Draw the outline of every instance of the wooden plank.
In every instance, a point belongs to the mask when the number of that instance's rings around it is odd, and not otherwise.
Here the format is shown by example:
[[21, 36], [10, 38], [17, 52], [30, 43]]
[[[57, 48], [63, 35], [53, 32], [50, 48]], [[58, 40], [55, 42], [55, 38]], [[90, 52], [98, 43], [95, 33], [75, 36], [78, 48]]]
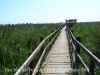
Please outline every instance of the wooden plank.
[[[44, 39], [34, 51], [23, 64], [14, 75], [21, 75], [25, 72], [22, 70], [24, 70], [28, 67], [30, 63], [34, 58], [35, 56], [39, 51], [47, 39], [49, 39], [49, 37], [50, 37], [56, 33], [58, 31], [62, 28], [62, 26], [60, 27], [48, 36]], [[60, 32], [58, 32], [58, 33], [59, 33]]]
[[65, 30], [65, 26], [61, 31], [60, 35], [57, 39], [50, 51], [46, 58], [45, 62], [42, 64], [42, 66], [41, 70], [42, 68], [41, 73], [43, 75], [47, 75], [51, 74], [52, 75], [57, 75], [55, 74], [60, 75], [66, 75], [71, 69], [72, 71], [71, 65], [69, 51], [68, 43], [67, 38], [65, 34], [66, 34]]

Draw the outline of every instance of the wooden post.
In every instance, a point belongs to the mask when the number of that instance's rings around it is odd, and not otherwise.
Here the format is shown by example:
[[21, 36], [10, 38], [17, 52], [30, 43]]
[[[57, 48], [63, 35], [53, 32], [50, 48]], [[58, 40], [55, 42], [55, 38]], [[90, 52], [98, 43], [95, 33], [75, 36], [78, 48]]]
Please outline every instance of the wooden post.
[[68, 30], [68, 34], [69, 42], [71, 40], [71, 36], [69, 31]]
[[[79, 55], [80, 53], [80, 48], [77, 44], [76, 46], [76, 50]], [[76, 40], [80, 42], [80, 37], [78, 37], [80, 36], [76, 37]]]
[[[40, 38], [40, 42], [42, 42], [44, 40], [44, 36], [41, 36]], [[43, 45], [40, 50], [41, 51], [41, 55], [44, 49], [44, 45]]]
[[[79, 55], [80, 53], [80, 48], [76, 43], [76, 51]], [[76, 40], [80, 42], [80, 37], [78, 36], [77, 35]], [[79, 60], [77, 56], [76, 57], [76, 61], [74, 62], [79, 63]]]
[[[74, 44], [74, 40], [73, 39], [71, 35], [71, 37]], [[73, 30], [71, 30], [71, 31], [73, 35]]]
[[[51, 37], [49, 37], [49, 42], [51, 42]], [[51, 49], [51, 43], [49, 48]]]
[[[56, 30], [57, 30], [55, 34], [57, 34], [60, 29], [57, 28]], [[57, 29], [58, 29], [58, 30]]]
[[[54, 35], [53, 33], [52, 38], [53, 40]], [[52, 30], [52, 34], [54, 31], [55, 30]]]
[[51, 37], [49, 37], [49, 42], [51, 42]]
[[[95, 64], [93, 60], [90, 58], [90, 65], [89, 69], [92, 74], [93, 75], [94, 75], [94, 68]], [[97, 53], [93, 52], [94, 55]]]
[[[53, 40], [55, 34], [53, 34], [52, 37]], [[55, 30], [52, 30], [52, 34], [54, 31]], [[52, 44], [53, 46], [54, 42], [54, 40]]]
[[57, 31], [54, 33], [57, 34], [59, 30], [57, 30], [59, 28], [56, 29]]
[[[30, 75], [32, 75], [33, 70], [35, 66], [34, 64], [33, 66], [33, 60], [32, 60], [29, 66], [30, 70]], [[29, 56], [33, 53], [29, 52], [31, 53], [28, 53], [28, 57]]]
[[67, 34], [69, 38], [69, 30], [67, 30]]

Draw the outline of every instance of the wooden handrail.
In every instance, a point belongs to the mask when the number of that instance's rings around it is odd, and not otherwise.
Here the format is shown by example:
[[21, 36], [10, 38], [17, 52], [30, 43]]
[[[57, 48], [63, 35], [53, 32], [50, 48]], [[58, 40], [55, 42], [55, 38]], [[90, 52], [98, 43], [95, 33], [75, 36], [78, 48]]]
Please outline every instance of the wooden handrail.
[[84, 67], [85, 67], [86, 70], [89, 75], [92, 75], [89, 70], [89, 69], [85, 63], [80, 56], [76, 51], [76, 49], [74, 45], [74, 43], [72, 43], [72, 45], [74, 49], [73, 49], [75, 53]]
[[[85, 47], [74, 36], [68, 26], [66, 26], [66, 29], [68, 32], [67, 32], [69, 35], [68, 37], [70, 41], [68, 42], [71, 43], [71, 45], [74, 49], [73, 49], [77, 57], [76, 57], [76, 60], [79, 60], [82, 64], [85, 67], [86, 71], [89, 75], [94, 75], [94, 68], [92, 70], [90, 69], [92, 67], [92, 65], [90, 65], [90, 68], [87, 67], [87, 65], [84, 62], [77, 51], [75, 46], [74, 46], [74, 43], [76, 43], [76, 45], [78, 45], [80, 49], [81, 48], [87, 55], [90, 58], [91, 61], [93, 61], [93, 62], [91, 62], [90, 64], [93, 63], [94, 64], [95, 63], [97, 66], [100, 67], [100, 60], [91, 52]], [[75, 42], [73, 43], [73, 42]], [[77, 58], [78, 57], [78, 58]], [[76, 63], [77, 63], [77, 62]]]
[[28, 58], [23, 64], [17, 71], [14, 75], [22, 75], [27, 67], [28, 67], [31, 62], [39, 51], [43, 45], [46, 41], [48, 38], [49, 40], [49, 36], [50, 37], [53, 35], [63, 27], [63, 25], [61, 26], [48, 36], [41, 42], [38, 46], [32, 53]]
[[76, 39], [69, 28], [67, 27], [72, 37], [72, 38], [76, 43], [76, 44], [80, 46], [80, 48], [82, 48], [85, 53], [98, 65], [100, 68], [100, 60], [93, 54], [85, 47], [78, 41]]
[[40, 62], [41, 63], [44, 56], [46, 52], [46, 50], [52, 43], [57, 36], [60, 32], [60, 30], [51, 41], [44, 50], [36, 66], [34, 69], [33, 73], [32, 74], [32, 75], [36, 75], [37, 71], [38, 72], [40, 66]]

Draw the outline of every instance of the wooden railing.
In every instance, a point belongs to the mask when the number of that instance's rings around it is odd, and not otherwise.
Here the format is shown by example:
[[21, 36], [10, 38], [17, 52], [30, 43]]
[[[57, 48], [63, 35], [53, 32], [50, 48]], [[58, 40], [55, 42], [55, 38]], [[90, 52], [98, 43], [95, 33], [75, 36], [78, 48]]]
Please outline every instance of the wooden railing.
[[[22, 75], [25, 71], [25, 69], [29, 67], [29, 65], [31, 69], [32, 68], [33, 70], [31, 72], [32, 75], [37, 75], [35, 74], [38, 72], [42, 62], [44, 62], [41, 60], [43, 60], [48, 51], [48, 49], [49, 51], [51, 47], [55, 40], [59, 34], [61, 29], [62, 29], [64, 25], [63, 25], [61, 26], [51, 33], [50, 35], [45, 38], [41, 37], [41, 42], [36, 49], [32, 52], [28, 58], [18, 70], [14, 75]], [[34, 59], [36, 55], [39, 51], [41, 51], [41, 55], [39, 61], [38, 59], [37, 65], [33, 68], [31, 67], [33, 67], [33, 65], [34, 61], [32, 60], [34, 60]], [[49, 43], [44, 49], [44, 45], [47, 40], [49, 40]], [[33, 63], [31, 62], [33, 61]], [[33, 73], [34, 74], [32, 74], [32, 73]], [[30, 65], [31, 65], [31, 66], [30, 66]]]
[[[89, 75], [94, 75], [94, 64], [98, 66], [99, 68], [100, 66], [100, 60], [94, 55], [95, 54], [91, 52], [85, 47], [80, 43], [80, 37], [76, 37], [76, 39], [73, 34], [73, 30], [72, 32], [69, 27], [66, 25], [66, 32], [68, 37], [69, 45], [70, 50], [74, 51], [75, 55], [75, 61], [72, 60], [73, 64], [74, 62], [77, 63], [81, 63], [84, 67], [86, 69], [86, 73]], [[88, 68], [87, 66], [80, 56], [80, 49], [82, 49], [90, 59], [90, 67]], [[73, 59], [73, 56], [70, 57]], [[75, 47], [75, 45], [76, 45], [76, 46]]]

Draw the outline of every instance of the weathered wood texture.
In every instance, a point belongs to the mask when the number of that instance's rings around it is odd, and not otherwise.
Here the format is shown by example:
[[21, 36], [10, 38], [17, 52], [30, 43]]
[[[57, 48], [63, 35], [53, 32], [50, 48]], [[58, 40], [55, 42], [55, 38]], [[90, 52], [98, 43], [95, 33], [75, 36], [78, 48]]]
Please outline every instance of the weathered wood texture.
[[29, 66], [31, 62], [34, 58], [36, 55], [40, 50], [43, 46], [46, 40], [48, 39], [60, 30], [63, 26], [64, 25], [61, 26], [48, 36], [41, 42], [38, 46], [27, 59], [18, 70], [14, 75], [22, 75], [25, 71], [25, 69]]
[[[67, 32], [71, 37], [71, 38], [74, 42], [74, 44], [75, 42], [78, 47], [78, 49], [77, 51], [76, 49], [77, 47], [75, 48], [73, 43], [72, 45], [74, 49], [73, 49], [77, 57], [76, 59], [79, 59], [80, 62], [84, 67], [85, 68], [88, 75], [94, 75], [94, 64], [98, 66], [99, 68], [100, 66], [100, 59], [99, 59], [95, 56], [96, 55], [91, 52], [89, 51], [91, 50], [89, 50], [84, 46], [81, 44], [79, 40], [81, 39], [76, 39], [72, 33], [68, 26], [66, 26], [66, 30]], [[79, 54], [80, 54], [80, 50], [79, 52], [80, 48], [83, 50], [90, 59], [90, 68], [88, 68], [84, 61], [82, 59]]]
[[61, 32], [54, 44], [49, 53], [48, 56], [47, 56], [45, 61], [42, 65], [41, 70], [40, 70], [42, 75], [67, 75], [70, 70], [72, 70], [70, 60], [69, 50], [68, 41], [66, 35], [65, 27], [66, 28], [65, 26], [61, 31]]

